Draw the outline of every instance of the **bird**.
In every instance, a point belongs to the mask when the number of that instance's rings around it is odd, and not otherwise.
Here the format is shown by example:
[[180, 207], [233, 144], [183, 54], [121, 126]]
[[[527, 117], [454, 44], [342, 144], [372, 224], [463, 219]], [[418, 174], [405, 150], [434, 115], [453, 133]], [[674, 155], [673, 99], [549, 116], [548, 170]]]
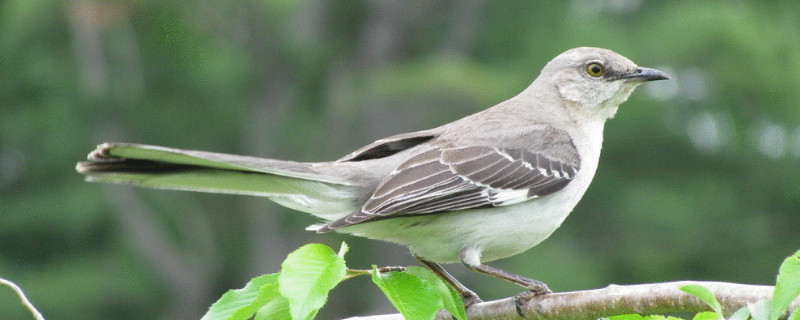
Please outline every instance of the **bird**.
[[580, 47], [565, 51], [546, 63], [534, 81], [519, 94], [494, 106], [452, 122], [431, 129], [395, 135], [378, 140], [334, 161], [301, 162], [127, 143], [102, 143], [88, 155], [88, 160], [77, 164], [76, 170], [92, 182], [127, 184], [142, 187], [262, 196], [286, 207], [311, 214], [322, 221], [306, 228], [319, 233], [338, 232], [405, 245], [417, 260], [455, 288], [468, 306], [481, 301], [477, 295], [444, 270], [441, 264], [462, 263], [470, 270], [500, 278], [523, 287], [527, 297], [551, 293], [550, 289], [542, 282], [508, 272], [484, 263], [520, 254], [545, 240], [558, 228], [584, 195], [598, 168], [605, 122], [613, 117], [637, 86], [649, 81], [671, 79], [664, 71], [639, 66], [627, 58], [608, 49]]

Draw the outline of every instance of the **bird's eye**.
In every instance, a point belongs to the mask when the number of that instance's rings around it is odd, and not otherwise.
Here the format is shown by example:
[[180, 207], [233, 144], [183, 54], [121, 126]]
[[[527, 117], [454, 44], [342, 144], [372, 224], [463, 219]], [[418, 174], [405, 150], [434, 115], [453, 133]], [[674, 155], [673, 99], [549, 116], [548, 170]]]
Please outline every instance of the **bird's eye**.
[[600, 77], [604, 75], [605, 69], [603, 65], [599, 63], [595, 62], [588, 64], [585, 69], [587, 74], [593, 77]]

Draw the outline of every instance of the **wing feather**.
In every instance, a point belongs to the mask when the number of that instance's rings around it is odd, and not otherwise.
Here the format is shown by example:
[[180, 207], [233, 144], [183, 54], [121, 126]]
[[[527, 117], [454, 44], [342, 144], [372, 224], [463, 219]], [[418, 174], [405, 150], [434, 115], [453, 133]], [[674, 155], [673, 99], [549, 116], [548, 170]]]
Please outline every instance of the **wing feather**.
[[413, 215], [429, 214], [485, 207], [510, 205], [553, 193], [565, 187], [575, 176], [579, 169], [579, 163], [572, 164], [553, 159], [531, 150], [510, 148], [496, 148], [485, 146], [468, 146], [466, 147], [446, 147], [430, 150], [413, 157], [402, 164], [380, 183], [373, 194], [359, 210], [318, 230], [324, 232], [351, 225], [374, 220]]

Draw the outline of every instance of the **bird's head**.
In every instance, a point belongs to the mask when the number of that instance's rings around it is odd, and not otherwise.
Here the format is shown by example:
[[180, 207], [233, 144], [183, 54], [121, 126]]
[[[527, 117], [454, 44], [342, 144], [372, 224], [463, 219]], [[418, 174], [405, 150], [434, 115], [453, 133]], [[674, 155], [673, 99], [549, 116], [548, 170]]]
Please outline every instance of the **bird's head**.
[[628, 59], [612, 51], [606, 49], [586, 47], [581, 47], [566, 51], [553, 59], [544, 67], [540, 76], [548, 86], [555, 87], [559, 95], [579, 112], [591, 116], [596, 116], [603, 120], [613, 117], [619, 105], [627, 99], [635, 87], [647, 81], [670, 79], [669, 75], [661, 71], [655, 69], [640, 67]]

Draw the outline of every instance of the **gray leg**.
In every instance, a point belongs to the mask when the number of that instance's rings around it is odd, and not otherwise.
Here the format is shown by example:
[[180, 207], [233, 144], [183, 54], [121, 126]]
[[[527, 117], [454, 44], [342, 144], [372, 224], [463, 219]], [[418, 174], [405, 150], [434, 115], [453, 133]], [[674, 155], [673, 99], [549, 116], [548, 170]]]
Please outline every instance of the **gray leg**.
[[517, 313], [523, 318], [527, 318], [523, 311], [525, 303], [535, 296], [553, 293], [545, 283], [525, 277], [510, 273], [506, 271], [479, 262], [480, 253], [466, 249], [460, 253], [462, 262], [467, 268], [476, 272], [490, 275], [505, 280], [523, 287], [530, 290], [515, 295], [515, 305]]
[[422, 265], [431, 271], [453, 287], [463, 299], [465, 307], [468, 307], [476, 303], [482, 302], [479, 296], [462, 284], [445, 270], [437, 263], [425, 260], [414, 255], [415, 259]]
[[493, 276], [513, 283], [528, 289], [535, 295], [548, 294], [553, 293], [546, 284], [540, 281], [514, 274], [508, 272], [485, 264], [480, 264], [476, 266], [471, 266], [465, 263], [468, 268], [473, 271]]

